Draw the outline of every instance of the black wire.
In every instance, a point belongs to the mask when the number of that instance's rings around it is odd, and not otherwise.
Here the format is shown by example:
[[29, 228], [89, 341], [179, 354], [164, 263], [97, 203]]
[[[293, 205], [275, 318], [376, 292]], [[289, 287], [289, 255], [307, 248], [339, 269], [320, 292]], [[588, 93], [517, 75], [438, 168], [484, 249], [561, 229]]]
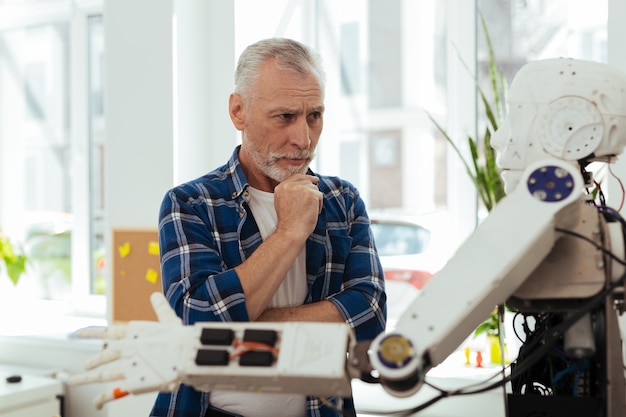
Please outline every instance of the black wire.
[[[606, 298], [618, 285], [622, 284], [626, 278], [626, 273], [620, 279], [614, 282], [589, 300], [576, 312], [568, 316], [566, 320], [552, 328], [550, 330], [544, 339], [539, 339], [533, 340], [527, 350], [533, 351], [522, 363], [518, 364], [512, 372], [508, 376], [497, 382], [481, 389], [472, 391], [465, 391], [455, 395], [465, 395], [481, 393], [500, 387], [502, 383], [503, 385], [518, 377], [518, 375], [524, 372], [529, 368], [535, 365], [547, 353], [566, 331], [582, 317], [604, 302]], [[542, 344], [535, 349], [535, 345]]]
[[[626, 279], [626, 273], [617, 280], [609, 284], [601, 291], [590, 299], [576, 312], [568, 316], [568, 318], [558, 325], [550, 329], [549, 333], [544, 339], [538, 338], [530, 342], [528, 350], [533, 351], [522, 364], [518, 364], [508, 377], [506, 377], [496, 383], [475, 391], [468, 391], [452, 395], [464, 395], [484, 392], [509, 382], [527, 369], [534, 365], [539, 359], [545, 355], [566, 331], [570, 327], [586, 314], [590, 312], [605, 301], [607, 296], [611, 293], [619, 286], [623, 286]], [[619, 258], [614, 254], [587, 237], [575, 232], [560, 228], [556, 228], [557, 231], [580, 238], [588, 242], [614, 260], [622, 265], [626, 265], [626, 262]], [[535, 350], [534, 347], [540, 343], [544, 343]]]
[[559, 228], [558, 227], [554, 229], [559, 232], [573, 236], [581, 239], [593, 245], [597, 249], [601, 251], [606, 255], [620, 264], [626, 267], [626, 261], [619, 258], [609, 250], [598, 244], [591, 239], [585, 236], [573, 231], [565, 229]]

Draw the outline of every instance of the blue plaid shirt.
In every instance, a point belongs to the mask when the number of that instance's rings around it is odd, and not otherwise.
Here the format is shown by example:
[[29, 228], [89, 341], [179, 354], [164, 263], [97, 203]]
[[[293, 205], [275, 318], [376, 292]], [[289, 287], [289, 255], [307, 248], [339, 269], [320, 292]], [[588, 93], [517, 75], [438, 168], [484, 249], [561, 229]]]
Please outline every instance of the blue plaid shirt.
[[[159, 213], [159, 237], [163, 286], [163, 290], [171, 305], [187, 325], [200, 321], [249, 321], [243, 289], [234, 268], [246, 260], [262, 242], [260, 233], [248, 206], [247, 180], [240, 165], [237, 147], [227, 164], [197, 179], [174, 188], [166, 193]], [[386, 301], [382, 268], [374, 244], [364, 203], [353, 185], [336, 177], [318, 176], [320, 180], [318, 185], [324, 196], [323, 208], [315, 229], [306, 242], [306, 264], [308, 291], [305, 304], [325, 300], [332, 301], [355, 333], [357, 340], [370, 340], [384, 330], [386, 319]], [[188, 386], [182, 384], [176, 392], [159, 394], [150, 416], [203, 417], [209, 404], [209, 393], [199, 392]], [[336, 416], [336, 412], [314, 397], [308, 397], [307, 402], [308, 416]], [[355, 409], [351, 398], [331, 398], [330, 402], [346, 411]]]

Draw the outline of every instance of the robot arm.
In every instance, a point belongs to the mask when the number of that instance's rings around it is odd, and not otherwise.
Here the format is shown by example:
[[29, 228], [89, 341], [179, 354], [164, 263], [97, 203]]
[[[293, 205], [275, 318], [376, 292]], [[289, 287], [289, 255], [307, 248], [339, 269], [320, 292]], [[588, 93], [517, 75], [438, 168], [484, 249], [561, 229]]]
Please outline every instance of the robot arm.
[[[626, 75], [617, 69], [604, 64], [581, 60], [552, 59], [529, 63], [520, 70], [511, 84], [508, 94], [509, 112], [506, 119], [492, 137], [491, 144], [496, 151], [498, 165], [505, 183], [507, 194], [425, 289], [400, 319], [394, 333], [379, 335], [369, 348], [369, 360], [380, 376], [380, 381], [387, 391], [396, 396], [407, 396], [418, 390], [426, 372], [432, 367], [442, 362], [491, 311], [495, 305], [504, 303], [527, 281], [550, 254], [560, 236], [556, 229], [573, 230], [587, 219], [582, 216], [584, 182], [581, 174], [591, 161], [613, 162], [623, 150], [626, 139]], [[542, 298], [549, 299], [563, 289], [557, 287], [539, 286]], [[567, 247], [560, 257], [575, 257], [579, 253]], [[612, 321], [611, 303], [607, 300], [606, 320]], [[606, 332], [615, 332], [616, 326], [611, 325]], [[541, 272], [551, 272], [551, 268], [542, 268]], [[602, 278], [600, 288], [607, 284]]]
[[386, 390], [396, 396], [407, 396], [417, 392], [427, 371], [447, 358], [474, 329], [488, 316], [495, 306], [507, 300], [549, 253], [559, 236], [555, 228], [573, 228], [578, 219], [583, 183], [581, 175], [572, 165], [555, 159], [535, 162], [525, 172], [520, 186], [500, 202], [423, 291], [400, 319], [393, 333], [380, 335], [369, 348], [369, 360], [380, 375], [380, 381]]
[[90, 372], [72, 376], [67, 383], [71, 385], [119, 381], [119, 385], [95, 398], [94, 403], [99, 410], [107, 402], [132, 394], [161, 391], [168, 392], [176, 390], [181, 383], [206, 391], [216, 390], [305, 393], [322, 396], [350, 396], [352, 377], [348, 369], [346, 352], [353, 351], [355, 341], [349, 327], [342, 323], [257, 323], [239, 322], [235, 323], [205, 322], [185, 327], [169, 306], [162, 293], [153, 293], [151, 301], [159, 322], [132, 321], [127, 324], [104, 328], [85, 328], [77, 332], [77, 337], [106, 339], [108, 342], [104, 350], [89, 361], [85, 366]]

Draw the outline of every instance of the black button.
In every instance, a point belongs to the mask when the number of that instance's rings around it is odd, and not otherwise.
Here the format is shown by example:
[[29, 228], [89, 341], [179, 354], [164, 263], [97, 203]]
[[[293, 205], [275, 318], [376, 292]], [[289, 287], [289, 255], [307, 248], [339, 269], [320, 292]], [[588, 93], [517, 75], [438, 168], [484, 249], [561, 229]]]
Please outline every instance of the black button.
[[197, 365], [202, 365], [223, 366], [228, 364], [229, 360], [229, 354], [227, 350], [223, 350], [200, 349], [197, 353], [195, 361]]
[[272, 352], [268, 351], [250, 351], [241, 355], [239, 361], [240, 366], [272, 366], [274, 360], [274, 356]]
[[18, 383], [22, 381], [22, 379], [21, 375], [13, 375], [6, 377], [6, 382], [9, 383]]
[[202, 331], [200, 340], [203, 345], [216, 345], [227, 346], [232, 344], [234, 337], [234, 331], [230, 329], [212, 328], [203, 328]]
[[273, 330], [266, 330], [246, 329], [244, 333], [243, 342], [252, 342], [261, 343], [269, 346], [274, 347], [278, 338], [277, 332]]

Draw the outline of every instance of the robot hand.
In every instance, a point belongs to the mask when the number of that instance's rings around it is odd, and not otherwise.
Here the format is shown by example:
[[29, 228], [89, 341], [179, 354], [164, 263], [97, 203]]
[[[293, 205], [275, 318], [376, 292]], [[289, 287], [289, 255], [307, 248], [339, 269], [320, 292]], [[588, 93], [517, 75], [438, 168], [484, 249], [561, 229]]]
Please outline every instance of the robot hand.
[[[159, 322], [132, 321], [125, 325], [94, 329], [88, 328], [77, 331], [78, 337], [106, 339], [108, 343], [103, 351], [87, 362], [86, 369], [102, 369], [70, 377], [68, 384], [73, 385], [120, 381], [120, 386], [97, 397], [94, 402], [99, 410], [106, 402], [132, 394], [161, 391], [166, 392], [175, 391], [181, 383], [203, 391], [217, 390], [296, 393], [325, 396], [351, 396], [350, 378], [358, 373], [349, 366], [347, 353], [355, 346], [354, 334], [346, 323], [298, 322], [273, 323], [267, 322], [200, 322], [187, 326], [176, 316], [161, 292], [151, 295], [152, 304]], [[366, 353], [360, 352], [364, 362]]]
[[84, 364], [87, 370], [100, 369], [70, 377], [68, 381], [69, 385], [77, 385], [98, 382], [120, 381], [120, 385], [109, 392], [103, 393], [93, 401], [98, 410], [107, 402], [132, 394], [154, 391], [174, 391], [180, 382], [179, 366], [184, 349], [184, 341], [189, 340], [189, 327], [185, 326], [170, 307], [162, 293], [154, 293], [151, 297], [151, 302], [159, 322], [139, 321], [132, 321], [125, 325], [120, 325], [103, 328], [85, 328], [77, 331], [76, 335], [81, 338], [96, 338], [108, 340], [104, 350]]

